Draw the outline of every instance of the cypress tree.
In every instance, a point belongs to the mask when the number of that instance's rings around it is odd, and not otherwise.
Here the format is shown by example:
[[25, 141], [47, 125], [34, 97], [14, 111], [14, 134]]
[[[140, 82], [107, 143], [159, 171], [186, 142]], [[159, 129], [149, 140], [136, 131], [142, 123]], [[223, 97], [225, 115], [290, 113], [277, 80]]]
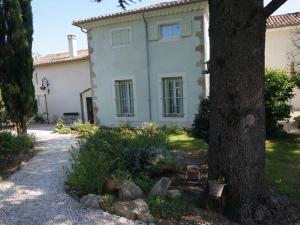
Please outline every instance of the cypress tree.
[[34, 93], [34, 88], [32, 82], [33, 67], [32, 52], [32, 42], [33, 26], [32, 17], [31, 0], [0, 0], [0, 21], [1, 25], [0, 32], [0, 72], [2, 95], [5, 106], [9, 114], [10, 119], [15, 123], [18, 133], [27, 133], [27, 123], [29, 119], [36, 111], [36, 103]]

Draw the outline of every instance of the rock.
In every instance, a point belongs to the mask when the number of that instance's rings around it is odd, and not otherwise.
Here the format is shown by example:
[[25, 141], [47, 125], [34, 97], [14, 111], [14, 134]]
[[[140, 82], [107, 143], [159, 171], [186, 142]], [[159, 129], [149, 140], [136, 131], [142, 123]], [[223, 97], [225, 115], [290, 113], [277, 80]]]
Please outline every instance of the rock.
[[168, 189], [171, 183], [171, 180], [168, 178], [164, 177], [162, 178], [155, 184], [150, 193], [150, 196], [166, 196], [168, 191]]
[[159, 219], [156, 224], [157, 225], [173, 225], [174, 223], [172, 221], [164, 219]]
[[113, 206], [114, 209], [116, 214], [120, 216], [125, 217], [128, 219], [133, 220], [139, 220], [143, 222], [149, 223], [153, 223], [155, 219], [154, 218], [151, 214], [149, 209], [145, 201], [141, 199], [137, 199], [137, 200], [126, 202], [115, 202]]
[[135, 183], [125, 180], [127, 181], [124, 181], [120, 188], [119, 193], [119, 198], [122, 200], [134, 200], [142, 197], [143, 196], [143, 192]]
[[128, 204], [127, 202], [115, 202], [113, 205], [114, 210], [116, 215], [127, 218], [127, 219], [134, 220], [136, 219], [136, 215], [133, 211], [129, 209]]
[[84, 196], [80, 199], [80, 203], [85, 206], [89, 208], [98, 208], [96, 209], [102, 208], [103, 204], [104, 197], [99, 195], [91, 194], [89, 194]]
[[167, 193], [167, 197], [171, 199], [180, 199], [182, 197], [182, 193], [178, 190], [168, 190]]

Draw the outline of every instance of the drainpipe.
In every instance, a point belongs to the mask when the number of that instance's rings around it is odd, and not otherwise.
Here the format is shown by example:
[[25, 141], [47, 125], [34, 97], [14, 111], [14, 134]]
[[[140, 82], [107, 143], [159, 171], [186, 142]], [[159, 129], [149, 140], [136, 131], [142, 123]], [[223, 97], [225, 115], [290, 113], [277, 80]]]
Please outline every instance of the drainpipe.
[[150, 72], [150, 65], [149, 48], [148, 30], [148, 25], [146, 20], [144, 12], [143, 13], [142, 15], [145, 27], [145, 31], [146, 39], [145, 37], [146, 45], [146, 60], [147, 74], [148, 88], [149, 106], [149, 120], [152, 121], [152, 106], [151, 95]]

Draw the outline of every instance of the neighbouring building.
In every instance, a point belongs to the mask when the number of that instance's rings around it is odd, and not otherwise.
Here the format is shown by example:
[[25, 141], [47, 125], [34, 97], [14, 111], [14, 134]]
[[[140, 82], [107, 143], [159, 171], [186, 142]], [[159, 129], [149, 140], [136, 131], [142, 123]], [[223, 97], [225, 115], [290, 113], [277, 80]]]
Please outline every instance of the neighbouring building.
[[77, 51], [76, 37], [73, 35], [68, 35], [69, 52], [47, 55], [34, 60], [34, 67], [33, 82], [35, 89], [38, 106], [38, 113], [46, 115], [48, 111], [49, 118], [49, 122], [53, 123], [57, 121], [57, 119], [70, 116], [77, 117], [83, 121], [89, 121], [93, 122], [93, 111], [92, 102], [89, 59], [88, 50]]
[[[285, 70], [289, 71], [292, 75], [294, 71], [300, 71], [300, 46], [296, 47], [295, 45], [295, 41], [300, 45], [300, 12], [295, 13], [291, 13], [280, 15], [272, 16], [268, 19], [267, 23], [266, 42], [266, 67], [271, 68]], [[292, 102], [294, 110], [294, 114], [298, 115], [300, 110], [300, 91], [297, 87], [295, 90], [295, 96]]]
[[205, 61], [209, 59], [208, 42], [208, 1], [179, 0], [181, 1], [167, 2], [135, 10], [95, 17], [74, 22], [74, 25], [78, 26], [87, 31], [90, 57], [93, 100], [95, 112], [95, 120], [103, 126], [116, 126], [122, 123], [127, 122], [134, 126], [140, 125], [143, 121], [154, 121], [162, 125], [176, 124], [183, 127], [190, 127], [192, 123], [199, 104], [199, 98], [207, 96], [208, 86], [206, 76], [201, 74], [205, 67]]

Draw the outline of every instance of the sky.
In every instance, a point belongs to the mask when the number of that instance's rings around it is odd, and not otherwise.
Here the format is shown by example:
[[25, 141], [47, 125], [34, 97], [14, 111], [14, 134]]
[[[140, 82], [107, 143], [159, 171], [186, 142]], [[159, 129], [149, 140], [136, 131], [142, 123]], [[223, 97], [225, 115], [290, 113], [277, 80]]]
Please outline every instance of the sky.
[[[113, 12], [122, 11], [117, 5], [117, 0], [104, 0], [100, 4], [92, 0], [33, 0], [32, 4], [34, 27], [34, 31], [33, 52], [42, 55], [54, 53], [68, 52], [67, 34], [72, 34], [77, 36], [78, 44], [78, 49], [87, 49], [87, 43], [86, 34], [82, 33], [79, 27], [72, 26], [72, 21], [76, 20]], [[275, 14], [279, 14], [300, 11], [300, 0], [288, 0], [280, 9], [275, 12]], [[137, 8], [152, 4], [169, 1], [173, 0], [143, 0], [135, 4], [131, 4], [127, 9]], [[270, 0], [265, 0], [266, 5]]]

